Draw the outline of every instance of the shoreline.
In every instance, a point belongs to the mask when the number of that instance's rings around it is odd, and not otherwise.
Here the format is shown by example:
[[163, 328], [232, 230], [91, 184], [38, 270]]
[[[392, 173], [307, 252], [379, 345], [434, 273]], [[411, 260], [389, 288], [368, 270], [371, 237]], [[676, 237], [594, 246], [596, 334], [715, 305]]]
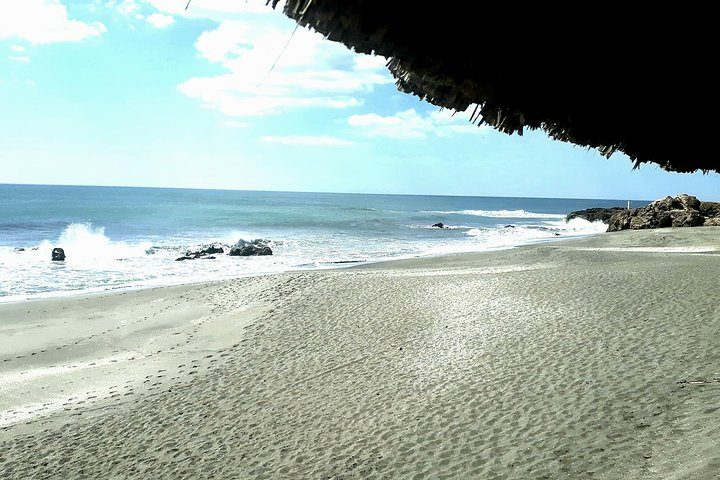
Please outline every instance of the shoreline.
[[246, 278], [251, 278], [311, 271], [323, 271], [341, 269], [399, 261], [433, 258], [451, 257], [457, 255], [469, 255], [482, 254], [527, 247], [549, 243], [577, 240], [602, 235], [609, 232], [597, 233], [583, 234], [564, 237], [529, 240], [522, 244], [489, 248], [485, 250], [442, 253], [408, 256], [401, 256], [384, 259], [370, 260], [345, 260], [332, 262], [325, 265], [304, 268], [298, 267], [280, 271], [258, 272], [251, 272], [246, 274], [214, 280], [206, 280], [184, 283], [173, 283], [153, 285], [140, 285], [124, 286], [108, 289], [98, 289], [100, 288], [47, 292], [42, 292], [29, 297], [20, 299], [16, 296], [0, 297], [0, 306], [10, 304], [47, 300], [59, 298], [81, 298], [107, 294], [120, 293], [183, 286], [196, 286]]
[[0, 473], [5, 479], [37, 476], [273, 478], [436, 478], [442, 476], [529, 478], [711, 478], [720, 463], [716, 447], [720, 439], [715, 424], [720, 373], [720, 354], [714, 346], [720, 335], [720, 322], [714, 294], [720, 261], [720, 228], [629, 231], [536, 244], [492, 252], [463, 253], [176, 286], [1, 304], [0, 407]]

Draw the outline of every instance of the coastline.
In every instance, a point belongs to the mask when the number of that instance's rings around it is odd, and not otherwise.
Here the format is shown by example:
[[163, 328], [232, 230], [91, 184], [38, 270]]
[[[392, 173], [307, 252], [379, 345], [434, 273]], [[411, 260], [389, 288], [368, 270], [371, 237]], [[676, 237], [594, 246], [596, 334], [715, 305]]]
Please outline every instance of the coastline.
[[717, 410], [719, 317], [713, 294], [720, 261], [720, 227], [622, 232], [555, 241], [504, 250], [386, 261], [327, 270], [307, 270], [197, 284], [0, 304], [0, 338], [4, 337], [0, 373], [0, 471], [5, 479], [50, 475], [79, 476], [159, 476], [277, 478], [343, 477], [434, 478], [444, 475], [508, 478], [710, 478], [720, 463], [715, 449], [720, 437], [713, 427]]
[[[10, 200], [0, 227], [0, 303], [35, 298], [60, 296], [62, 292], [82, 295], [94, 291], [120, 291], [236, 278], [251, 275], [318, 268], [333, 268], [338, 261], [373, 261], [485, 249], [490, 247], [519, 245], [531, 239], [592, 233], [608, 228], [578, 219], [564, 222], [565, 213], [594, 205], [615, 206], [620, 202], [608, 200], [495, 197], [449, 197], [325, 194], [312, 193], [127, 189], [104, 187], [10, 187], [4, 190]], [[233, 246], [261, 238], [273, 251], [273, 255], [248, 259], [226, 255]], [[189, 261], [175, 261], [212, 245], [225, 249], [222, 255], [209, 254]], [[53, 248], [63, 248], [66, 258], [65, 262], [50, 262]], [[60, 222], [52, 213], [60, 210], [67, 213]], [[118, 215], [117, 205], [123, 205], [129, 216]], [[449, 228], [432, 228], [440, 223]]]
[[477, 254], [482, 254], [548, 243], [552, 243], [591, 237], [597, 235], [601, 235], [607, 232], [575, 234], [563, 237], [530, 239], [518, 244], [495, 247], [488, 247], [484, 250], [475, 250], [444, 253], [428, 253], [420, 255], [397, 256], [367, 260], [346, 260], [334, 261], [313, 266], [304, 266], [290, 267], [283, 270], [253, 271], [224, 278], [209, 280], [205, 279], [192, 281], [185, 279], [178, 283], [158, 283], [138, 285], [115, 286], [111, 288], [95, 287], [87, 289], [42, 292], [28, 296], [15, 295], [7, 297], [0, 296], [0, 305], [66, 298], [81, 298], [148, 290], [186, 286], [198, 286], [248, 278], [315, 271], [322, 271], [349, 268], [365, 265], [373, 265], [388, 262], [433, 258], [442, 258], [456, 255]]

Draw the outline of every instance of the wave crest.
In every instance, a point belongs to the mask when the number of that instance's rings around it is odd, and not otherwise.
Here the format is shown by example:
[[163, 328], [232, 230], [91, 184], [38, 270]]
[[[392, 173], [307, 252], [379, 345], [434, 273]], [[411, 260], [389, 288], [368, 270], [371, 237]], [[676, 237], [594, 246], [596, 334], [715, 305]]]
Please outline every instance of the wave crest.
[[486, 247], [491, 248], [504, 248], [557, 238], [569, 238], [595, 234], [605, 232], [608, 226], [601, 221], [591, 222], [584, 219], [577, 218], [567, 222], [563, 220], [553, 221], [545, 221], [538, 225], [519, 225], [500, 228], [473, 228], [464, 233], [474, 238]]
[[452, 214], [460, 215], [479, 216], [489, 218], [565, 218], [565, 214], [540, 213], [527, 211], [522, 209], [518, 210], [469, 210], [447, 211], [428, 211], [424, 213], [451, 215]]
[[82, 261], [117, 260], [143, 256], [151, 250], [152, 246], [150, 242], [144, 242], [137, 244], [131, 244], [113, 241], [105, 234], [105, 227], [95, 227], [90, 223], [73, 223], [67, 226], [55, 242], [44, 241], [39, 247], [40, 251], [49, 250], [55, 247], [63, 248], [67, 256], [68, 261]]

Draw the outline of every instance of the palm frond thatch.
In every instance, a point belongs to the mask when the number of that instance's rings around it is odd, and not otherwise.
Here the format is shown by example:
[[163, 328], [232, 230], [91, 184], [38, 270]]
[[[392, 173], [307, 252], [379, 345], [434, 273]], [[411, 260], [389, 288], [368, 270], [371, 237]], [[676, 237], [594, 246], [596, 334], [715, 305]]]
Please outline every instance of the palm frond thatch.
[[[286, 0], [284, 14], [357, 51], [385, 56], [398, 88], [444, 108], [463, 110], [474, 104], [480, 105], [472, 121], [491, 125], [502, 132], [522, 134], [524, 129], [544, 129], [552, 138], [598, 149], [606, 157], [617, 151], [625, 152], [636, 164], [654, 162], [666, 170], [683, 172], [720, 170], [709, 129], [714, 123], [716, 75], [712, 66], [715, 57], [713, 16], [698, 9], [648, 7], [640, 8], [583, 5], [582, 10], [566, 6], [509, 4], [501, 7], [487, 2], [420, 2], [365, 0]], [[271, 0], [274, 8], [279, 0]]]

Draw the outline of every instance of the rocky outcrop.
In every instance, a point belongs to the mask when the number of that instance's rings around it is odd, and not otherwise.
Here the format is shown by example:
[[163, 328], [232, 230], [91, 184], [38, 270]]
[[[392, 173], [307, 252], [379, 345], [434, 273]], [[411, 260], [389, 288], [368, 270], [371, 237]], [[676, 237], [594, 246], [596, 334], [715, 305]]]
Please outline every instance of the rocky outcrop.
[[441, 228], [439, 229], [446, 228], [444, 224], [441, 222], [431, 225], [433, 226], [430, 227], [437, 228]]
[[699, 208], [700, 212], [706, 219], [706, 221], [709, 219], [720, 219], [720, 202], [700, 202]]
[[593, 208], [577, 211], [570, 212], [565, 218], [566, 222], [576, 218], [581, 218], [591, 222], [601, 221], [607, 224], [613, 215], [627, 209], [619, 207], [614, 207], [610, 208]]
[[64, 261], [66, 257], [65, 253], [63, 248], [62, 248], [57, 247], [52, 249], [51, 257], [52, 261]]
[[232, 256], [263, 256], [272, 255], [272, 250], [267, 246], [248, 245], [241, 247], [233, 247], [228, 255]]
[[215, 254], [224, 254], [228, 248], [228, 256], [265, 256], [273, 254], [272, 250], [269, 245], [269, 241], [261, 239], [256, 239], [249, 242], [240, 239], [236, 244], [231, 247], [224, 245], [209, 245], [198, 251], [188, 251], [182, 256], [175, 259], [176, 261], [180, 261], [200, 259], [208, 259], [206, 260], [216, 259]]
[[220, 246], [214, 245], [210, 245], [203, 249], [199, 252], [201, 255], [209, 255], [213, 254], [224, 253], [224, 249]]
[[694, 196], [683, 194], [675, 197], [669, 196], [655, 201], [644, 207], [633, 209], [624, 209], [612, 215], [608, 222], [608, 232], [630, 229], [647, 229], [671, 227], [688, 227], [720, 225], [720, 204], [712, 202], [701, 202]]
[[273, 253], [266, 240], [256, 239], [250, 242], [240, 240], [230, 249], [229, 256], [263, 256], [272, 255]]
[[710, 218], [706, 218], [704, 223], [703, 226], [720, 226], [720, 216], [716, 217]]
[[217, 258], [211, 255], [219, 253], [224, 253], [224, 250], [222, 246], [214, 245], [209, 245], [202, 249], [194, 252], [189, 251], [188, 250], [184, 256], [176, 258], [176, 261], [180, 261], [196, 259], [200, 258], [209, 259], [213, 259]]

